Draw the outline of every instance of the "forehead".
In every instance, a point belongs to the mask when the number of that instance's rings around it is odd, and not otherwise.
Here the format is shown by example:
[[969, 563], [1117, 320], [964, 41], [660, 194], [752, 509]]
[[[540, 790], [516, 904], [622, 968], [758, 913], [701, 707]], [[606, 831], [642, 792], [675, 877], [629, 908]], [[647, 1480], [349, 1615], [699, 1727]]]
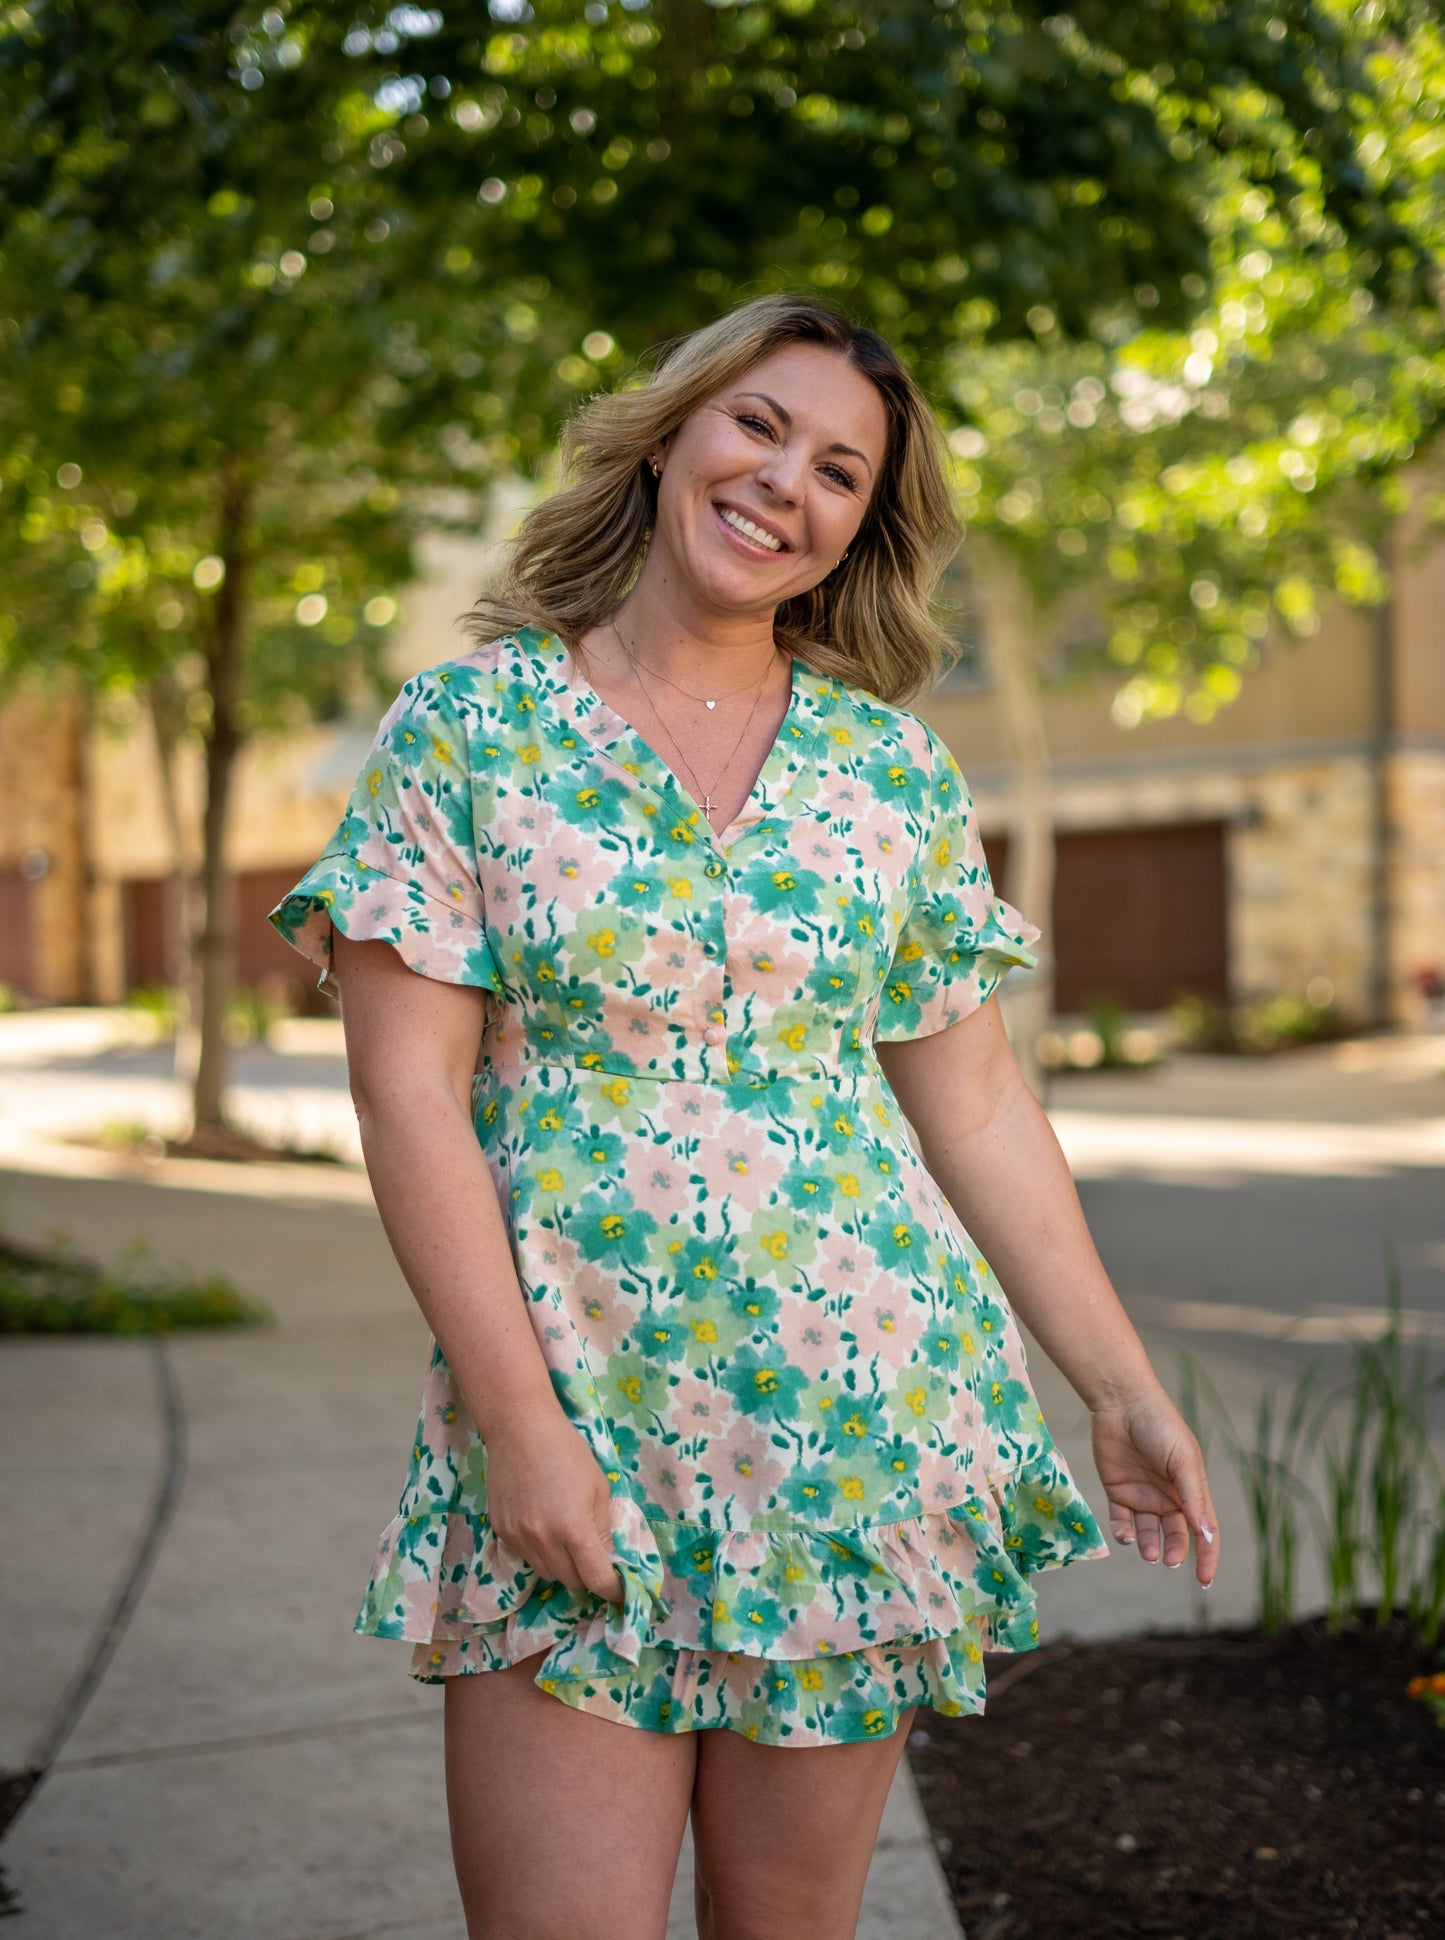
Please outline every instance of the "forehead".
[[841, 441], [862, 450], [877, 466], [884, 454], [888, 431], [887, 408], [877, 387], [839, 351], [813, 343], [791, 343], [776, 349], [750, 367], [720, 394], [724, 396], [763, 392], [787, 410], [799, 432], [830, 442]]

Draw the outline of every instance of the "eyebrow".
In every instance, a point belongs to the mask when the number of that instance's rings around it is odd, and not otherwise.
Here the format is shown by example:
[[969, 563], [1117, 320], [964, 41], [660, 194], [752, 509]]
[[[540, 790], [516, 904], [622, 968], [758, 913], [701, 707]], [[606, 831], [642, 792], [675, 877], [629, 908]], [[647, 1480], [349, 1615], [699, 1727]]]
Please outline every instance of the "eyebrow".
[[[765, 393], [751, 392], [735, 394], [740, 397], [755, 397], [769, 405], [786, 427], [790, 427], [793, 422], [792, 414], [774, 398]], [[864, 453], [858, 449], [839, 442], [835, 442], [826, 447], [829, 451], [853, 456], [861, 461], [872, 474], [873, 466]]]

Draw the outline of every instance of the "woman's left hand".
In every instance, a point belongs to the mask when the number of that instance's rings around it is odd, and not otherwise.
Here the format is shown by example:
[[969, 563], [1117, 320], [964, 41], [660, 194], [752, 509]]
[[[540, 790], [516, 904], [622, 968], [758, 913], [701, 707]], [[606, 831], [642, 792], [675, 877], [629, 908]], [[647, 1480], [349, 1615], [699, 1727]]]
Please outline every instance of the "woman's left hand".
[[1195, 1536], [1196, 1576], [1202, 1587], [1212, 1582], [1219, 1563], [1219, 1532], [1199, 1443], [1167, 1393], [1159, 1386], [1132, 1400], [1091, 1409], [1093, 1457], [1108, 1500], [1113, 1538], [1124, 1545], [1136, 1541], [1142, 1559], [1178, 1568], [1189, 1553], [1191, 1530]]

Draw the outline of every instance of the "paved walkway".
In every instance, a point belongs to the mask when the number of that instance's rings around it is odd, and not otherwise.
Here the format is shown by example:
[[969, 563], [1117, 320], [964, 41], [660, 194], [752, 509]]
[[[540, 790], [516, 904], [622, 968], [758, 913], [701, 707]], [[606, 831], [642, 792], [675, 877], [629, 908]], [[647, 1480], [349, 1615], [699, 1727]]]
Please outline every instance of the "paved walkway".
[[[117, 1047], [106, 1013], [0, 1018], [0, 1231], [35, 1243], [63, 1230], [86, 1252], [109, 1257], [140, 1235], [160, 1263], [221, 1267], [276, 1309], [273, 1331], [180, 1337], [167, 1347], [112, 1341], [20, 1341], [0, 1351], [0, 1464], [13, 1514], [0, 1602], [0, 1771], [50, 1767], [0, 1852], [18, 1906], [14, 1940], [461, 1940], [442, 1803], [438, 1697], [402, 1676], [398, 1647], [347, 1638], [359, 1584], [412, 1429], [425, 1331], [391, 1260], [362, 1175], [337, 1167], [138, 1165], [63, 1139], [174, 1106], [162, 1055], [140, 1043]], [[1054, 1111], [1110, 1265], [1166, 1379], [1182, 1346], [1197, 1354], [1230, 1402], [1247, 1402], [1264, 1371], [1298, 1365], [1301, 1324], [1327, 1346], [1382, 1317], [1368, 1231], [1355, 1260], [1345, 1239], [1380, 1199], [1405, 1261], [1412, 1324], [1445, 1312], [1445, 1243], [1437, 1211], [1445, 1132], [1445, 1040], [1340, 1048], [1266, 1069], [1194, 1061], [1148, 1077], [1071, 1079], [1057, 1089]], [[1254, 1594], [1242, 1504], [1226, 1468], [1213, 1475], [1230, 1561], [1206, 1606], [1188, 1573], [1150, 1569], [1129, 1553], [1040, 1580], [1045, 1639], [1248, 1619]], [[286, 1048], [242, 1060], [239, 1099], [254, 1121], [306, 1141], [351, 1135], [335, 1026], [292, 1026]], [[907, 1776], [895, 1791], [871, 1878], [862, 1940], [956, 1940], [957, 1930]], [[1050, 1425], [1099, 1511], [1082, 1406], [1037, 1351], [1029, 1363]], [[671, 1935], [693, 1932], [684, 1875]]]

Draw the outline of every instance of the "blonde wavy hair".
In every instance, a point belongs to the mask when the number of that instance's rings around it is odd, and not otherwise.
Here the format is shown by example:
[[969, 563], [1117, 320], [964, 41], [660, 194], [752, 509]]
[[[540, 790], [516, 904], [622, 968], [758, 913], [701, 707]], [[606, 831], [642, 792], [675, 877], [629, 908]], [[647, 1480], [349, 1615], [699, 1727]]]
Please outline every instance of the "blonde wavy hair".
[[780, 604], [774, 625], [779, 644], [814, 669], [898, 702], [925, 694], [957, 654], [932, 611], [930, 596], [961, 535], [947, 483], [945, 449], [936, 420], [922, 393], [884, 338], [807, 295], [778, 294], [750, 300], [706, 326], [661, 347], [641, 381], [589, 399], [567, 425], [560, 445], [562, 487], [529, 512], [512, 543], [502, 578], [465, 617], [466, 631], [480, 642], [528, 624], [556, 632], [575, 653], [586, 632], [608, 621], [639, 574], [656, 517], [657, 486], [646, 457], [674, 433], [689, 415], [779, 347], [810, 342], [837, 351], [874, 384], [886, 407], [888, 430], [885, 458], [864, 518], [845, 561], [814, 588]]

